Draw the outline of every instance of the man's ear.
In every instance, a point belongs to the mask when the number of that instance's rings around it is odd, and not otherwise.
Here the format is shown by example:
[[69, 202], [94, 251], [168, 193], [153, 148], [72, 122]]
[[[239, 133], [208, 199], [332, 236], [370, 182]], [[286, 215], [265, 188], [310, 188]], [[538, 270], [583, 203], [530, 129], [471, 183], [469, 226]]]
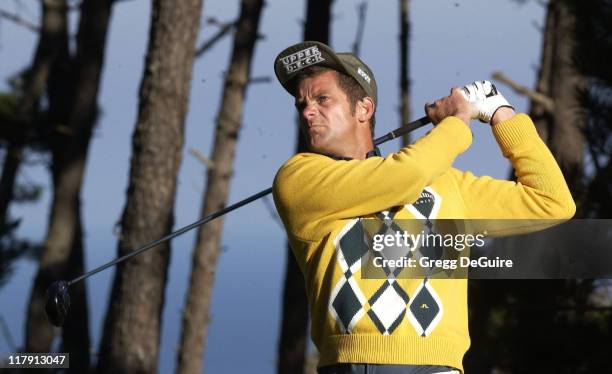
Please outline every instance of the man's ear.
[[375, 109], [375, 105], [371, 97], [366, 96], [362, 99], [357, 101], [356, 112], [357, 119], [361, 122], [368, 122], [373, 115]]

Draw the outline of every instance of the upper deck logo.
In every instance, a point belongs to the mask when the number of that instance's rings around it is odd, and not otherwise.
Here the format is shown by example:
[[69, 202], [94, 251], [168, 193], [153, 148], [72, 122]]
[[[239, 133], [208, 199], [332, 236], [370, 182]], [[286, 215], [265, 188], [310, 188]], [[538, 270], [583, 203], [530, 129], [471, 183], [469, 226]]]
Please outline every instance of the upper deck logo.
[[282, 62], [287, 72], [287, 74], [291, 74], [304, 68], [313, 65], [326, 60], [322, 56], [317, 46], [313, 46], [308, 48], [304, 49], [290, 55], [284, 57], [280, 59]]

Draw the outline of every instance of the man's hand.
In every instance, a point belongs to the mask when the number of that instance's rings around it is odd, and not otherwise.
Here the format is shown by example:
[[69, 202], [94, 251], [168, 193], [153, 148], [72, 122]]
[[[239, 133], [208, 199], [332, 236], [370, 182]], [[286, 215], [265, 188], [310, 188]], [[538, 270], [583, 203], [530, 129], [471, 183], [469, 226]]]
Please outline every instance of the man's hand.
[[472, 106], [466, 99], [462, 92], [462, 88], [454, 87], [456, 88], [451, 89], [451, 94], [438, 100], [433, 103], [427, 103], [425, 106], [425, 110], [426, 114], [431, 120], [434, 125], [438, 124], [440, 121], [449, 116], [454, 116], [459, 118], [469, 125], [470, 118], [472, 118], [473, 110]]
[[[493, 84], [489, 81], [476, 81], [463, 87], [461, 91], [466, 99], [472, 106], [472, 113], [471, 118], [478, 119], [484, 123], [489, 123], [493, 124], [499, 122], [499, 120], [493, 121], [496, 113], [500, 108], [510, 108], [514, 114], [514, 109]], [[504, 109], [505, 114], [510, 112]], [[503, 117], [507, 119], [505, 115]]]

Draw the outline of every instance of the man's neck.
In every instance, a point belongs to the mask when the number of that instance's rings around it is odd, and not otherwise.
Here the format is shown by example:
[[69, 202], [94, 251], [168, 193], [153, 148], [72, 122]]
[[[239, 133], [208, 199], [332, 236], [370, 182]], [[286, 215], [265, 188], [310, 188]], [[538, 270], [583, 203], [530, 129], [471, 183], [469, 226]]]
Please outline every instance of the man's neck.
[[325, 156], [327, 156], [337, 160], [346, 160], [344, 161], [353, 160], [362, 160], [366, 159], [370, 157], [381, 156], [380, 149], [379, 151], [378, 147], [373, 147], [361, 157], [358, 158], [356, 157], [338, 156], [326, 154]]
[[358, 160], [366, 160], [368, 153], [374, 149], [374, 145], [371, 138], [366, 141], [362, 142], [345, 154], [340, 157], [353, 159]]

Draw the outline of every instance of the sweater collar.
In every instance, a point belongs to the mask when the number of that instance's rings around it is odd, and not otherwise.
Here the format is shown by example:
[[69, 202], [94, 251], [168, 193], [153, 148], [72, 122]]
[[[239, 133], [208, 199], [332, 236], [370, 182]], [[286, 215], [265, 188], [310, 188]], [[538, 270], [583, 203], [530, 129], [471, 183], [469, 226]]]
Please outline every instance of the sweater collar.
[[[366, 153], [366, 159], [372, 157], [381, 156], [381, 154], [379, 148], [375, 146], [374, 148]], [[336, 160], [350, 161], [353, 158], [347, 157], [340, 157], [332, 155], [325, 154], [325, 156], [329, 157]]]

